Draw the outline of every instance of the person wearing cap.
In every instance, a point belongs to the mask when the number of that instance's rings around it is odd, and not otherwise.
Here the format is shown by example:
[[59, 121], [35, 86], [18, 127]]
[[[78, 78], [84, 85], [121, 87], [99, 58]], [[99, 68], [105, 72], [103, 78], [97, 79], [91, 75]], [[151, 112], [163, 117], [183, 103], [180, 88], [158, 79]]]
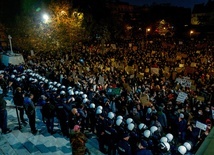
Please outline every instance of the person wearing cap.
[[81, 127], [78, 125], [74, 125], [74, 127], [71, 132], [70, 135], [69, 140], [70, 138], [70, 142], [72, 149], [72, 155], [85, 155], [86, 153], [90, 154], [90, 153], [85, 144], [87, 141], [87, 137], [80, 131]]
[[2, 131], [3, 134], [6, 134], [12, 131], [13, 130], [10, 130], [7, 126], [7, 113], [6, 106], [7, 102], [4, 100], [4, 96], [3, 91], [0, 86], [0, 127]]
[[135, 155], [153, 155], [152, 151], [148, 149], [147, 150], [148, 145], [147, 141], [146, 141], [142, 139], [140, 142], [139, 141], [137, 146], [138, 148]]
[[129, 142], [129, 139], [130, 137], [128, 133], [124, 133], [122, 137], [123, 137], [118, 143], [117, 147], [118, 155], [132, 155], [131, 146]]

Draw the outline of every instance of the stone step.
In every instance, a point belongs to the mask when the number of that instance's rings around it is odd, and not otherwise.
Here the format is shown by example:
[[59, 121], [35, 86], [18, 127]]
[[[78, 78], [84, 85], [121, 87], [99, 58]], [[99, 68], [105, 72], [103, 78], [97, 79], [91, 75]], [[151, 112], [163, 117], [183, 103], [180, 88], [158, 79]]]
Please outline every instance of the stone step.
[[[13, 104], [11, 99], [7, 98], [6, 100], [8, 104], [7, 103], [8, 123], [8, 127], [13, 130], [12, 131], [12, 132], [4, 135], [0, 135], [0, 154], [5, 155], [47, 155], [51, 154], [58, 155], [70, 155], [72, 151], [72, 149], [70, 145], [69, 139], [62, 136], [58, 122], [56, 118], [54, 129], [56, 133], [52, 135], [48, 133], [45, 124], [42, 122], [40, 109], [36, 109], [36, 125], [38, 130], [39, 130], [37, 134], [35, 135], [32, 134], [30, 129], [29, 124], [25, 125], [21, 125], [21, 129], [19, 128], [17, 116], [15, 108], [13, 108]], [[91, 155], [102, 155], [104, 154], [100, 152], [98, 148], [98, 142], [95, 135], [94, 134], [86, 133], [88, 138], [88, 140], [86, 144], [86, 146], [89, 150], [91, 153]], [[25, 114], [25, 118], [27, 121], [27, 117]]]

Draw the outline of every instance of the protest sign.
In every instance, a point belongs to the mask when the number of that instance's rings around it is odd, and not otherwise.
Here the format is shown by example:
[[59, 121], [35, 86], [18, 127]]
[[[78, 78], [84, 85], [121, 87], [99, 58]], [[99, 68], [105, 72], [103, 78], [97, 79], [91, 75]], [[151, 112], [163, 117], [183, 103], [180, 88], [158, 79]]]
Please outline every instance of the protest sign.
[[190, 67], [196, 67], [197, 64], [194, 62], [193, 61], [190, 65]]
[[187, 78], [176, 78], [175, 82], [179, 83], [179, 85], [180, 83], [182, 87], [186, 87], [190, 88], [191, 86], [191, 80]]
[[187, 97], [187, 94], [183, 92], [180, 92], [178, 95], [178, 97], [176, 99], [177, 102], [185, 103], [184, 102]]
[[179, 67], [182, 68], [184, 67], [184, 64], [179, 64]]
[[102, 85], [104, 85], [104, 77], [100, 75], [99, 74], [99, 78], [98, 83]]
[[151, 74], [154, 74], [159, 75], [159, 68], [151, 68]]
[[206, 131], [207, 127], [207, 125], [198, 121], [196, 121], [196, 127], [204, 131]]
[[204, 102], [205, 98], [202, 96], [197, 96], [197, 100], [198, 100], [202, 102]]
[[151, 101], [150, 103], [148, 96], [146, 94], [142, 94], [140, 97], [141, 104], [144, 106], [150, 106], [151, 105]]

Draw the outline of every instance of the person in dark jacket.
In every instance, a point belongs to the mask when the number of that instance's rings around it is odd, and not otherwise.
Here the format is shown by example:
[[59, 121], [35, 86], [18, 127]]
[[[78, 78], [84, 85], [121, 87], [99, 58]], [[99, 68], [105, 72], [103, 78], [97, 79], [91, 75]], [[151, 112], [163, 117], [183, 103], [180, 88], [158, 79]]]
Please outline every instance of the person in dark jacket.
[[37, 133], [36, 124], [35, 126], [36, 121], [35, 110], [35, 106], [32, 100], [34, 97], [34, 95], [32, 94], [26, 94], [24, 98], [24, 107], [29, 120], [29, 124], [31, 129], [32, 134], [36, 134]]
[[123, 139], [118, 142], [118, 148], [117, 146], [118, 154], [121, 155], [132, 155], [131, 146], [128, 141], [130, 136], [129, 135], [128, 133], [124, 133], [123, 135]]
[[26, 125], [27, 124], [25, 120], [24, 119], [24, 92], [23, 94], [22, 89], [21, 87], [17, 87], [14, 93], [13, 100], [15, 105], [16, 105], [19, 112], [19, 115], [21, 122], [24, 124], [22, 125]]
[[143, 140], [141, 140], [138, 144], [138, 149], [136, 153], [136, 155], [153, 155], [152, 151], [148, 149], [147, 150], [148, 145], [147, 141]]
[[43, 113], [44, 119], [47, 121], [45, 121], [47, 129], [50, 134], [54, 134], [54, 129], [53, 131], [54, 127], [54, 123], [55, 111], [55, 105], [54, 107], [53, 103], [50, 102], [49, 98], [46, 99], [46, 104], [44, 104], [42, 108], [43, 109]]
[[7, 113], [6, 106], [7, 102], [4, 100], [4, 96], [3, 91], [4, 90], [0, 89], [0, 127], [2, 131], [3, 134], [6, 134], [12, 131], [13, 130], [10, 130], [7, 126]]

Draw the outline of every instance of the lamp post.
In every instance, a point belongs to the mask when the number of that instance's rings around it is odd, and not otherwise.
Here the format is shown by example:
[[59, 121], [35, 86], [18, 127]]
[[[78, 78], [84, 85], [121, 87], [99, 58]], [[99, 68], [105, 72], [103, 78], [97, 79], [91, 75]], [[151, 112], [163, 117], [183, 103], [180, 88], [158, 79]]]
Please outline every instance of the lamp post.
[[146, 42], [146, 50], [147, 48], [147, 41], [148, 43], [147, 39], [148, 33], [152, 30], [150, 28], [146, 28], [146, 34], [145, 38]]

